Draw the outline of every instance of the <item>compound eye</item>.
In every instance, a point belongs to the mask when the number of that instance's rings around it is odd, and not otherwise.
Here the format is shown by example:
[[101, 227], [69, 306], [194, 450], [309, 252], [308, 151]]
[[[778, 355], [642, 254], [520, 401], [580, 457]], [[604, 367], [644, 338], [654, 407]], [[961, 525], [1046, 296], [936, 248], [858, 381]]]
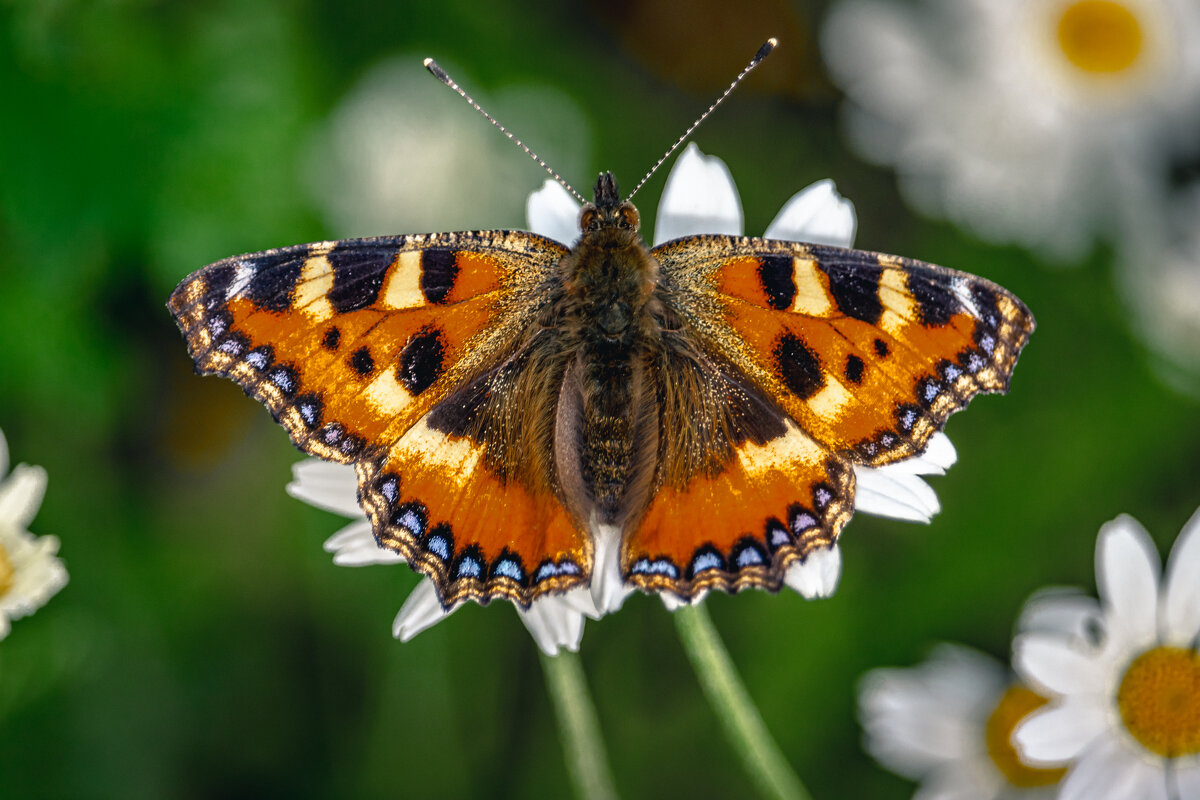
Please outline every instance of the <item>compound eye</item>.
[[599, 229], [599, 220], [597, 212], [592, 209], [586, 209], [581, 213], [580, 224], [581, 229], [585, 231], [594, 231]]
[[631, 204], [627, 202], [619, 209], [619, 227], [623, 229], [636, 229], [639, 225], [640, 220], [636, 208]]

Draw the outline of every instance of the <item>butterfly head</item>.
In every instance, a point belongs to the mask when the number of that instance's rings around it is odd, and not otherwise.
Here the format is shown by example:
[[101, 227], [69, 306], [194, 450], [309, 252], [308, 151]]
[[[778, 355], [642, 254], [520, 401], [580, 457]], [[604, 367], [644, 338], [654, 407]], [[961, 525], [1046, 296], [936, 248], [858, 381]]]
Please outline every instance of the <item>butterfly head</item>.
[[640, 223], [639, 213], [632, 203], [620, 200], [616, 182], [611, 172], [605, 172], [600, 174], [595, 187], [594, 202], [583, 206], [580, 218], [580, 227], [584, 234], [598, 235], [602, 230], [610, 237], [620, 240], [636, 238]]

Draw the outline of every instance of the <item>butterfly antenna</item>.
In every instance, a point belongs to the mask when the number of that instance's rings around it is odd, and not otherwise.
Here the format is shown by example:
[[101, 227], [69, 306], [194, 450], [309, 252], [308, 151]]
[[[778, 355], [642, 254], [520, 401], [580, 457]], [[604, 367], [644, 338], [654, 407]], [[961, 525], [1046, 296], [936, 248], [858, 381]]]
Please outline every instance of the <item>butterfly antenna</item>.
[[752, 71], [771, 53], [778, 43], [776, 38], [772, 37], [767, 40], [758, 50], [752, 59], [718, 98], [692, 124], [654, 165], [626, 198], [626, 202], [631, 199], [657, 170], [694, 131], [733, 91], [746, 76]]
[[423, 63], [427, 70], [435, 77], [462, 97], [477, 111], [544, 169], [560, 184], [582, 204], [587, 204], [586, 200], [556, 172], [545, 163], [541, 158], [486, 111], [474, 100], [431, 58], [426, 58]]

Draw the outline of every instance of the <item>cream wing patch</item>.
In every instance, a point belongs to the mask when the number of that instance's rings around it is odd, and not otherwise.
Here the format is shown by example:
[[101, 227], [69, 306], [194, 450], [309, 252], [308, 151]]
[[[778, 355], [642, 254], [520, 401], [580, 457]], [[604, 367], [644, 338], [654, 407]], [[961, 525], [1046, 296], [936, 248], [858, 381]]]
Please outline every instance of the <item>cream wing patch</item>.
[[420, 284], [422, 267], [421, 250], [401, 251], [390, 271], [381, 293], [382, 307], [394, 310], [399, 310], [419, 307], [428, 304]]
[[810, 258], [794, 257], [793, 278], [796, 292], [795, 299], [791, 308], [791, 312], [817, 317], [828, 317], [834, 310], [834, 304], [829, 292], [823, 272], [819, 269], [816, 261]]
[[742, 445], [737, 452], [737, 457], [746, 473], [751, 476], [771, 471], [793, 469], [799, 463], [816, 465], [821, 463], [826, 451], [792, 421], [787, 420], [787, 433], [762, 445], [758, 445], [748, 442]]

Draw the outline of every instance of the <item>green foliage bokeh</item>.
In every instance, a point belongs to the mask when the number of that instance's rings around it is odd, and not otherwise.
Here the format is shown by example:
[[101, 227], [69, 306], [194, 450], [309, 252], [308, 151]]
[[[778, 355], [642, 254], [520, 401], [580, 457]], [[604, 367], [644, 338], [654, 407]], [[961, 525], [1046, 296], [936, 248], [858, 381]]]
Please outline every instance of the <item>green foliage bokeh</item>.
[[[932, 479], [944, 509], [928, 528], [859, 515], [844, 532], [844, 577], [833, 599], [808, 603], [792, 592], [709, 598], [710, 609], [771, 731], [816, 798], [909, 796], [911, 785], [880, 770], [860, 749], [854, 684], [869, 667], [914, 664], [935, 640], [961, 641], [1004, 658], [1016, 613], [1027, 594], [1046, 584], [1092, 585], [1092, 551], [1096, 529], [1121, 511], [1137, 515], [1164, 549], [1200, 501], [1200, 417], [1195, 403], [1158, 383], [1128, 325], [1105, 252], [1073, 271], [1049, 271], [1023, 251], [986, 245], [948, 225], [917, 217], [900, 203], [893, 176], [850, 155], [839, 132], [836, 92], [823, 79], [814, 43], [822, 6], [763, 3], [736, 26], [708, 17], [720, 4], [413, 3], [62, 2], [0, 5], [0, 422], [14, 458], [47, 467], [50, 489], [32, 530], [60, 536], [71, 584], [0, 644], [0, 793], [5, 797], [145, 798], [565, 796], [570, 786], [533, 643], [510, 609], [470, 607], [403, 646], [390, 637], [391, 620], [418, 577], [402, 567], [335, 568], [319, 545], [344, 521], [289, 499], [282, 490], [298, 454], [268, 415], [229, 382], [196, 377], [164, 304], [176, 282], [202, 265], [234, 253], [347, 235], [324, 222], [301, 170], [314, 132], [360, 76], [397, 52], [434, 55], [465, 67], [481, 92], [537, 83], [572, 97], [589, 122], [591, 172], [566, 177], [583, 188], [604, 168], [631, 185], [772, 33], [783, 47], [695, 136], [704, 151], [724, 158], [738, 183], [749, 233], [761, 232], [785, 198], [814, 180], [831, 176], [859, 211], [858, 246], [912, 256], [983, 275], [1014, 290], [1040, 323], [1005, 398], [982, 398], [947, 427], [961, 460], [946, 477]], [[622, 796], [745, 797], [752, 791], [699, 690], [662, 604], [639, 595], [617, 614], [587, 626], [581, 651]], [[545, 175], [527, 161], [524, 181], [477, 229], [509, 224]], [[664, 181], [660, 173], [638, 197], [648, 221]], [[461, 126], [484, 125], [464, 104]], [[536, 148], [540, 131], [516, 130]], [[636, 29], [666, 19], [670, 30]]]

